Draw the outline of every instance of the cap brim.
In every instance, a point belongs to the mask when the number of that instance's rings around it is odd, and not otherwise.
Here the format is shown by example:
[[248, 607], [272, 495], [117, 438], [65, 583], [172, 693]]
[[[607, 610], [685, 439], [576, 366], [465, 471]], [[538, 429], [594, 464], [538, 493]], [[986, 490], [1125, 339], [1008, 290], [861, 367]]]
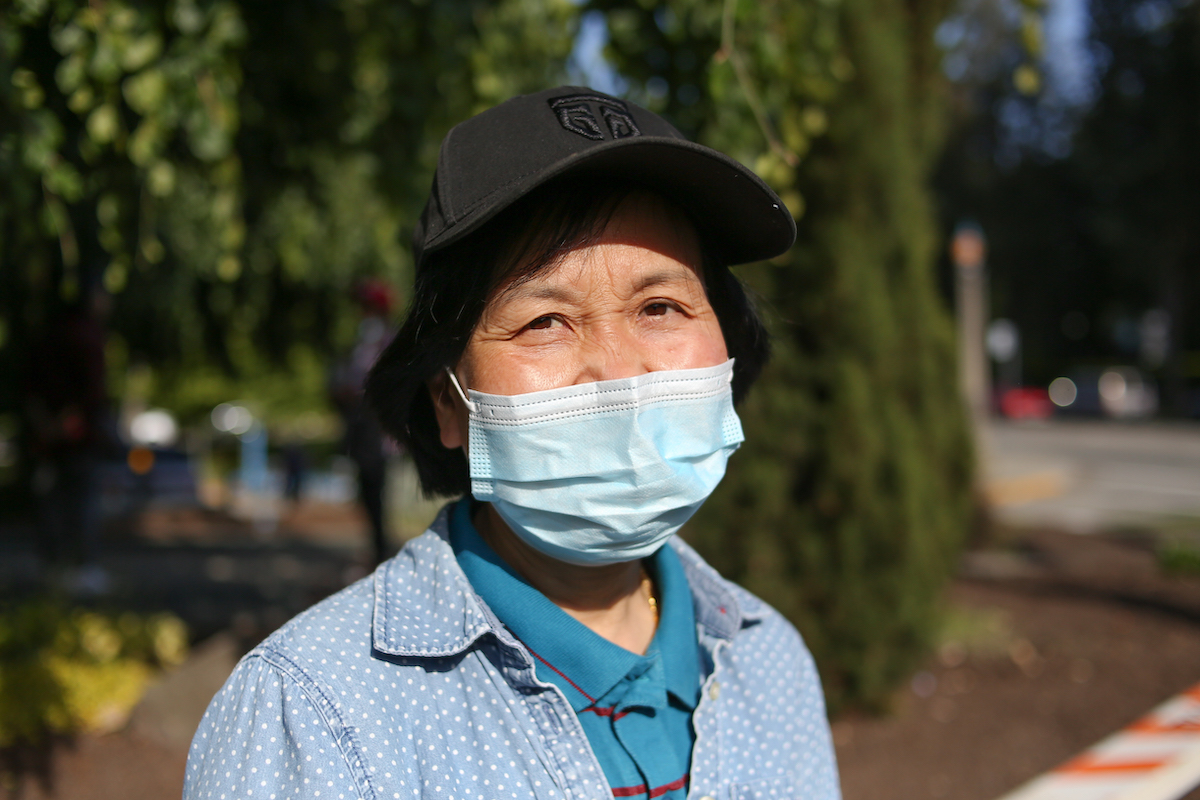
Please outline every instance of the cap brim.
[[489, 198], [489, 211], [456, 225], [435, 241], [426, 243], [425, 252], [437, 251], [472, 233], [509, 205], [545, 183], [577, 173], [583, 189], [592, 181], [617, 180], [642, 186], [671, 200], [690, 215], [704, 238], [714, 247], [726, 266], [773, 258], [789, 249], [797, 236], [794, 219], [775, 193], [759, 177], [739, 162], [713, 149], [686, 140], [664, 137], [640, 136], [611, 141], [569, 157], [509, 185]]

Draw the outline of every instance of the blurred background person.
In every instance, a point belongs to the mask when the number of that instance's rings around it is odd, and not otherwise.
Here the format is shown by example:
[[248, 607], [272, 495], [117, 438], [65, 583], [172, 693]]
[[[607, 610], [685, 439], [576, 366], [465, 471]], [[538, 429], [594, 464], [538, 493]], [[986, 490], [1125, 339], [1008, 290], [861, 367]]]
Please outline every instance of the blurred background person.
[[298, 505], [302, 499], [305, 481], [309, 467], [308, 457], [301, 442], [293, 440], [288, 442], [283, 448], [284, 470], [284, 497], [293, 506]]
[[85, 593], [102, 593], [109, 587], [108, 575], [99, 564], [100, 514], [99, 461], [115, 441], [106, 386], [105, 349], [105, 324], [110, 308], [109, 296], [99, 285], [88, 285], [52, 316], [30, 349], [25, 397], [34, 467], [31, 487], [35, 499], [38, 551], [53, 577], [65, 579], [68, 588]]
[[393, 307], [393, 294], [390, 286], [380, 279], [365, 279], [355, 288], [355, 297], [362, 315], [356, 340], [351, 350], [335, 362], [330, 383], [330, 396], [344, 424], [343, 447], [356, 466], [360, 502], [368, 517], [373, 561], [378, 564], [387, 558], [387, 548], [384, 511], [384, 498], [388, 449], [381, 426], [363, 400], [363, 388], [367, 374], [394, 335], [394, 330], [388, 321]]

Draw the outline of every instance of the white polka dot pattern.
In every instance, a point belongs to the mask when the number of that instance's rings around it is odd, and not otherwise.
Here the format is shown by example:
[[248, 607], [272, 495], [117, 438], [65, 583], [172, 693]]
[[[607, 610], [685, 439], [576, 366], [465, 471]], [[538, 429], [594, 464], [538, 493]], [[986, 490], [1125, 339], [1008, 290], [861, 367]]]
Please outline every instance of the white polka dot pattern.
[[[495, 798], [561, 798], [597, 800], [613, 796], [573, 712], [558, 688], [537, 681], [528, 652], [511, 637], [471, 590], [447, 543], [444, 512], [431, 529], [375, 573], [295, 618], [246, 656], [211, 704], [192, 743], [184, 792], [186, 800], [317, 798], [488, 800]], [[837, 778], [819, 684], [812, 661], [795, 631], [778, 615], [749, 594], [722, 580], [681, 542], [673, 542], [683, 560], [696, 602], [699, 642], [715, 664], [694, 717], [697, 733], [689, 797], [838, 799]]]

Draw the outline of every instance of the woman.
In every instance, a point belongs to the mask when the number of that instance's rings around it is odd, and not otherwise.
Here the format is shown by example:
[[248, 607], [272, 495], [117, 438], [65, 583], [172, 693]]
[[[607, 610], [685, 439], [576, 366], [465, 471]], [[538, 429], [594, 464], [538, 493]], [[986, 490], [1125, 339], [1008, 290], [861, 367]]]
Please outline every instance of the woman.
[[446, 507], [429, 529], [374, 574], [297, 617], [248, 655], [213, 702], [192, 745], [185, 796], [424, 798], [781, 797], [838, 798], [837, 778], [818, 679], [799, 635], [775, 611], [720, 577], [674, 534], [713, 490], [742, 437], [732, 402], [746, 391], [767, 357], [763, 329], [727, 265], [770, 257], [790, 247], [795, 225], [773, 192], [736, 161], [692, 143], [645, 109], [585, 89], [565, 87], [508, 101], [454, 128], [444, 140], [431, 195], [414, 238], [418, 275], [410, 315], [368, 380], [367, 396], [384, 426], [410, 449], [426, 492], [464, 496]]

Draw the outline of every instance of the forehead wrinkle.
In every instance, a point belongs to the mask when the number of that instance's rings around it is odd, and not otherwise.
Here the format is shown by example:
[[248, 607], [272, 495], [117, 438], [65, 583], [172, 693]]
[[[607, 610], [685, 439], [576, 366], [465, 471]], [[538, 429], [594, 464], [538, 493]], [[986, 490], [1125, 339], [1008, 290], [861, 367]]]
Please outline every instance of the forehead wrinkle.
[[[571, 277], [563, 274], [571, 266], [576, 266], [581, 274], [586, 265], [561, 264], [544, 275], [536, 276], [528, 280], [515, 282], [504, 288], [492, 306], [527, 300], [546, 300], [563, 303], [578, 304], [585, 293]], [[682, 264], [676, 265], [657, 265], [641, 271], [625, 286], [614, 286], [619, 296], [632, 298], [661, 286], [679, 285], [691, 291], [703, 286], [701, 280], [694, 270]], [[592, 259], [592, 265], [613, 272], [613, 265], [602, 259], [599, 265]], [[563, 276], [564, 280], [553, 280], [555, 275]]]
[[500, 305], [527, 300], [546, 300], [564, 303], [572, 303], [577, 302], [580, 292], [571, 285], [558, 282], [547, 281], [541, 276], [537, 276], [532, 279], [514, 282], [507, 286], [497, 295], [495, 299], [487, 304], [489, 309], [494, 310]]
[[[665, 259], [651, 259], [651, 263], [644, 263], [635, 265], [629, 278], [620, 289], [619, 293], [624, 296], [630, 298], [645, 294], [658, 287], [679, 287], [691, 293], [698, 289], [703, 290], [703, 282], [698, 270], [688, 264], [669, 257], [669, 261]], [[611, 274], [614, 269], [614, 261], [618, 262], [629, 253], [623, 247], [608, 254], [608, 266]]]
[[[583, 280], [584, 271], [596, 261], [595, 247], [587, 247], [560, 254], [553, 263], [533, 274], [510, 282], [499, 291], [492, 303], [509, 302], [524, 300], [548, 300], [562, 302], [578, 302], [585, 291], [579, 288], [579, 282]], [[567, 275], [566, 270], [574, 268], [574, 275]]]
[[640, 275], [633, 285], [634, 293], [640, 293], [657, 286], [677, 283], [690, 286], [698, 281], [698, 277], [694, 271], [685, 266], [660, 267]]
[[[608, 272], [608, 282], [620, 297], [631, 298], [657, 286], [675, 284], [694, 291], [698, 286], [703, 293], [703, 282], [698, 265], [691, 265], [692, 258], [677, 251], [696, 249], [695, 233], [689, 226], [663, 225], [661, 232], [675, 240], [673, 245], [649, 240], [639, 231], [629, 229], [630, 222], [622, 217], [622, 210], [627, 216], [632, 210], [624, 202], [614, 218], [609, 221], [599, 241], [561, 252], [542, 268], [510, 281], [498, 290], [488, 305], [494, 310], [497, 305], [526, 300], [542, 300], [578, 304], [589, 291], [582, 286], [588, 281], [584, 274], [590, 269]], [[621, 277], [630, 261], [634, 261], [629, 280]], [[644, 256], [657, 263], [635, 263]], [[661, 215], [669, 209], [655, 208]], [[663, 263], [662, 256], [674, 263]]]

